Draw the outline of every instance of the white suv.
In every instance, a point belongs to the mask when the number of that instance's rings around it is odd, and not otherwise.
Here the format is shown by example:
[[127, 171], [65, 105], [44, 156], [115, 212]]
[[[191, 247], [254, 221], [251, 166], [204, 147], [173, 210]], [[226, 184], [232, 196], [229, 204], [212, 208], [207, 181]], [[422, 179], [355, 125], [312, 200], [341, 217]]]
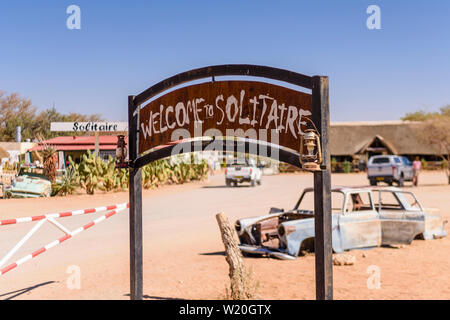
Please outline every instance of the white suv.
[[368, 178], [370, 181], [370, 185], [375, 186], [379, 182], [384, 182], [390, 185], [392, 185], [395, 181], [399, 186], [403, 186], [404, 181], [413, 181], [413, 171], [412, 166], [410, 162], [407, 158], [399, 156], [391, 155], [380, 155], [378, 156], [373, 156], [369, 159], [367, 167]]
[[250, 182], [251, 186], [260, 185], [262, 177], [262, 170], [256, 164], [252, 158], [243, 161], [239, 161], [236, 159], [230, 163], [228, 163], [225, 172], [225, 178], [227, 186], [237, 186], [238, 183], [246, 182]]

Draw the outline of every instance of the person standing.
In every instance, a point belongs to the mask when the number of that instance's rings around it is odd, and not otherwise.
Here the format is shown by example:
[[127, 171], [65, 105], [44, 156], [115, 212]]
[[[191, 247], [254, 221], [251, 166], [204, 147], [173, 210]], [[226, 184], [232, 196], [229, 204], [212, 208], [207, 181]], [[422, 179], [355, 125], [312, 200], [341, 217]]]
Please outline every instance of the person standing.
[[418, 185], [418, 179], [422, 166], [422, 165], [421, 161], [420, 161], [418, 156], [416, 156], [415, 160], [414, 160], [412, 165], [413, 169], [413, 185], [416, 186]]

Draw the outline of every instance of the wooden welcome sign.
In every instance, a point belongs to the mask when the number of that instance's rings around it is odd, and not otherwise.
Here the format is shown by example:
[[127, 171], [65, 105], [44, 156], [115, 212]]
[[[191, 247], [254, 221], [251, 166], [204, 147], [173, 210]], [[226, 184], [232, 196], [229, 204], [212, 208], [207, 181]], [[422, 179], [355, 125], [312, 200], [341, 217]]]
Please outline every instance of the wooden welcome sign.
[[[319, 171], [314, 171], [314, 214], [316, 299], [333, 299], [332, 258], [332, 232], [330, 160], [328, 143], [329, 139], [329, 97], [328, 76], [309, 76], [292, 71], [265, 66], [242, 64], [226, 64], [224, 65], [208, 66], [179, 73], [154, 84], [138, 94], [128, 96], [128, 126], [129, 130], [128, 149], [130, 212], [129, 218], [130, 234], [130, 299], [143, 299], [143, 277], [142, 178], [142, 167], [150, 163], [177, 154], [197, 151], [195, 142], [189, 141], [190, 138], [213, 136], [249, 138], [243, 143], [233, 141], [223, 144], [219, 138], [214, 142], [206, 141], [198, 144], [198, 150], [215, 150], [233, 153], [238, 152], [258, 155], [261, 150], [269, 158], [301, 168], [299, 151], [301, 136], [312, 124], [320, 138], [323, 161]], [[242, 77], [253, 77], [280, 82], [311, 90], [311, 95], [267, 82], [241, 81]], [[214, 81], [216, 77], [239, 77], [239, 81]], [[212, 78], [211, 82], [189, 85], [193, 81], [205, 80]], [[184, 84], [188, 85], [173, 91], [167, 91]], [[271, 148], [266, 148], [265, 142], [272, 143]]]
[[310, 117], [312, 109], [312, 96], [308, 94], [273, 84], [251, 81], [221, 81], [210, 82], [184, 87], [170, 92], [152, 101], [139, 110], [139, 154], [160, 145], [179, 140], [182, 135], [185, 139], [188, 132], [190, 138], [207, 135], [211, 129], [218, 130], [222, 136], [241, 136], [236, 132], [245, 132], [245, 136], [262, 141], [271, 142], [275, 141], [280, 145], [298, 151], [300, 146], [300, 137], [306, 128], [306, 117]]

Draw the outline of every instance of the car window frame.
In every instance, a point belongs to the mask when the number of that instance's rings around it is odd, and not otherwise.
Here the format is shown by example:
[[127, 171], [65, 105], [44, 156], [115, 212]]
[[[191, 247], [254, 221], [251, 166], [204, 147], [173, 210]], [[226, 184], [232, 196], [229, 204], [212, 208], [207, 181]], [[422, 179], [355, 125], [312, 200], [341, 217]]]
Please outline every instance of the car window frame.
[[[310, 192], [314, 193], [314, 190], [304, 190], [300, 196], [298, 200], [295, 205], [293, 210], [299, 210], [299, 206], [301, 203], [305, 195]], [[343, 197], [342, 205], [340, 209], [341, 212], [339, 213], [334, 213], [335, 214], [340, 214], [345, 209], [346, 193], [340, 190], [332, 190], [331, 193], [338, 193], [342, 195]], [[333, 213], [333, 207], [331, 209], [333, 215]], [[331, 206], [333, 205], [331, 202]], [[331, 198], [332, 200], [332, 197]], [[314, 210], [313, 211], [314, 213]]]
[[[375, 191], [378, 192], [378, 212], [381, 212], [381, 196], [382, 192], [387, 193], [392, 193], [395, 199], [397, 200], [401, 207], [399, 208], [402, 210], [406, 210], [404, 204], [399, 198], [396, 193], [398, 191], [388, 190], [384, 190], [380, 189]], [[384, 210], [388, 210], [390, 209], [386, 209]]]
[[[343, 206], [342, 211], [341, 211], [343, 215], [351, 214], [355, 214], [363, 212], [372, 212], [376, 211], [374, 203], [372, 196], [372, 191], [370, 190], [368, 191], [354, 191], [346, 192]], [[354, 211], [353, 210], [348, 212], [346, 210], [348, 202], [349, 201], [354, 201], [351, 199], [351, 195], [354, 194], [359, 194], [362, 193], [368, 193], [371, 209], [368, 210]]]
[[[398, 191], [394, 191], [395, 194], [399, 201], [402, 205], [404, 210], [406, 211], [423, 212], [423, 208], [421, 204], [417, 198], [416, 198], [415, 194], [409, 191], [406, 191], [400, 190]], [[417, 204], [418, 204], [419, 209], [415, 209], [409, 205], [409, 203], [406, 198], [400, 199], [398, 195], [397, 194], [401, 195], [404, 194], [408, 194], [412, 196]], [[405, 204], [407, 204], [409, 208], [407, 208], [406, 209]]]

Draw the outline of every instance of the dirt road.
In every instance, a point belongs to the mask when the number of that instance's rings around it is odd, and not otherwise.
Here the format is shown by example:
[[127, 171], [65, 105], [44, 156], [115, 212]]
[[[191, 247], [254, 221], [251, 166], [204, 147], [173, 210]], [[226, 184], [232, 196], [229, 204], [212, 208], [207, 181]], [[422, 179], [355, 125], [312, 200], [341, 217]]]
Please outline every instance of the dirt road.
[[[221, 299], [228, 284], [228, 267], [222, 254], [223, 248], [214, 215], [223, 210], [233, 222], [236, 218], [267, 213], [270, 207], [292, 208], [302, 189], [312, 184], [312, 174], [290, 174], [264, 177], [262, 186], [252, 187], [225, 188], [223, 175], [216, 175], [208, 181], [148, 191], [144, 194], [144, 294], [147, 299]], [[0, 299], [128, 299], [129, 286], [128, 215], [126, 211], [88, 230], [0, 277]], [[401, 248], [378, 248], [366, 251], [350, 251], [356, 258], [356, 265], [334, 267], [334, 295], [336, 299], [450, 299], [450, 237], [429, 241], [414, 241], [412, 245]], [[259, 282], [259, 294], [262, 299], [314, 299], [314, 255], [309, 255], [290, 262], [264, 258], [245, 258], [245, 263], [250, 266]], [[0, 219], [91, 207], [128, 201], [126, 192], [91, 196], [87, 195], [45, 199], [0, 200]], [[441, 173], [428, 173], [421, 176], [421, 186], [412, 189], [424, 206], [438, 208], [445, 219], [450, 219], [450, 186], [445, 185], [445, 176]], [[47, 224], [9, 261], [13, 261], [61, 236], [61, 232]], [[0, 227], [0, 256], [22, 237], [33, 225], [28, 224]], [[367, 185], [365, 174], [337, 174], [332, 176], [332, 185]], [[381, 271], [381, 289], [367, 289], [367, 267], [377, 265]], [[81, 226], [99, 215], [66, 218], [58, 220], [70, 228]], [[81, 274], [81, 289], [69, 289], [67, 283], [78, 266]]]

